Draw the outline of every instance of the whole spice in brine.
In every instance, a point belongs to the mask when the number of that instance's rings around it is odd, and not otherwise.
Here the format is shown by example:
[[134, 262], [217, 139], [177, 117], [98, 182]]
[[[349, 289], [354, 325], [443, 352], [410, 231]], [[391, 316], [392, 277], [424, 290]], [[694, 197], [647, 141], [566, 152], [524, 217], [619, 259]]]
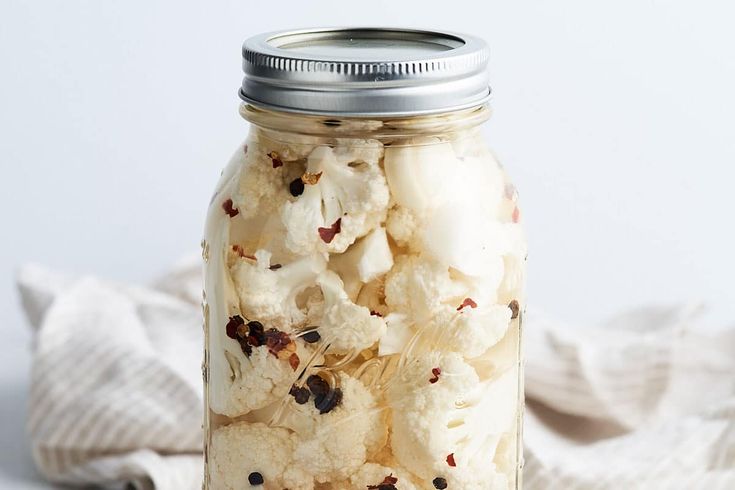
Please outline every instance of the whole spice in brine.
[[341, 218], [338, 218], [329, 228], [322, 227], [318, 228], [318, 232], [321, 239], [327, 244], [331, 243], [334, 238], [341, 230]]
[[373, 490], [397, 490], [396, 485], [399, 479], [391, 474], [384, 478], [383, 482], [379, 484], [375, 485], [368, 485], [366, 489]]
[[235, 208], [232, 199], [228, 199], [223, 202], [222, 207], [225, 212], [228, 216], [232, 218], [238, 215], [239, 214], [239, 210]]
[[519, 315], [520, 310], [520, 306], [518, 301], [514, 299], [509, 303], [508, 307], [511, 311], [512, 317], [511, 315], [511, 319], [516, 319]]
[[436, 477], [432, 482], [433, 485], [435, 489], [442, 490], [446, 489], [448, 485], [446, 479], [442, 477]]

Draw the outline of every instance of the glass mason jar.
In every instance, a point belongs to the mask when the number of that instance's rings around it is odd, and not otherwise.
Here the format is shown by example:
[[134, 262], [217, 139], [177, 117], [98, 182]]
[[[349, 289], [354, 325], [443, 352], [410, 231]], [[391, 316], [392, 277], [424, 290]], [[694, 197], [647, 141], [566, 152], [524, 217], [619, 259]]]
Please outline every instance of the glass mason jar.
[[249, 134], [224, 171], [209, 207], [203, 250], [205, 262], [205, 488], [217, 490], [257, 487], [270, 490], [345, 489], [516, 489], [521, 487], [523, 394], [521, 348], [526, 249], [515, 189], [487, 146], [479, 127], [489, 117], [485, 43], [469, 36], [417, 31], [363, 29], [302, 31], [259, 36], [245, 42], [242, 116], [251, 123]]

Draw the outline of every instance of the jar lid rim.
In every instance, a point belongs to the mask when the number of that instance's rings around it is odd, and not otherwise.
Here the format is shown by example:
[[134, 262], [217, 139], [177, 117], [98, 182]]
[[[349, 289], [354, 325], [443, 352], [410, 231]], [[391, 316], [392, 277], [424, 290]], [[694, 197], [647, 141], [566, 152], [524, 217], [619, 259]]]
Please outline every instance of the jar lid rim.
[[445, 31], [374, 27], [346, 28], [333, 27], [278, 31], [257, 35], [246, 40], [242, 48], [244, 77], [239, 95], [243, 100], [254, 105], [292, 112], [349, 116], [389, 116], [438, 113], [462, 109], [483, 104], [488, 100], [490, 93], [487, 69], [489, 54], [487, 44], [478, 37]]

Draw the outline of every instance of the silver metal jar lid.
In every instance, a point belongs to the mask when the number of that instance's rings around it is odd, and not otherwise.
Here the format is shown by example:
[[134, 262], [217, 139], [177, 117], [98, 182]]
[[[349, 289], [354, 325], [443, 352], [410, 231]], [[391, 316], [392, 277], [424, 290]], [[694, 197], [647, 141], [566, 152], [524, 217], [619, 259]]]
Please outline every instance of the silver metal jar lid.
[[402, 116], [444, 112], [477, 106], [486, 102], [490, 94], [487, 70], [489, 51], [485, 42], [475, 37], [456, 33], [390, 28], [319, 28], [266, 33], [247, 39], [243, 46], [243, 63], [244, 77], [239, 95], [245, 102], [262, 107], [291, 112], [327, 115], [356, 116]]

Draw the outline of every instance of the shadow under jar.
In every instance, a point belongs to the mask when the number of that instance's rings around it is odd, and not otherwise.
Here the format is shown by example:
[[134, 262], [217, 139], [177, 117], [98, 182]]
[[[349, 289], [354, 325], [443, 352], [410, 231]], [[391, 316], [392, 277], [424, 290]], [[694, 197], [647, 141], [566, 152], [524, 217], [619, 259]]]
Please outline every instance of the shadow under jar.
[[319, 29], [265, 34], [245, 41], [241, 115], [251, 123], [249, 134], [224, 171], [210, 204], [203, 246], [205, 265], [205, 488], [214, 490], [409, 489], [505, 490], [521, 488], [523, 391], [521, 337], [524, 294], [526, 247], [515, 189], [487, 146], [479, 127], [488, 118], [487, 45], [471, 36], [423, 31], [372, 29]]

